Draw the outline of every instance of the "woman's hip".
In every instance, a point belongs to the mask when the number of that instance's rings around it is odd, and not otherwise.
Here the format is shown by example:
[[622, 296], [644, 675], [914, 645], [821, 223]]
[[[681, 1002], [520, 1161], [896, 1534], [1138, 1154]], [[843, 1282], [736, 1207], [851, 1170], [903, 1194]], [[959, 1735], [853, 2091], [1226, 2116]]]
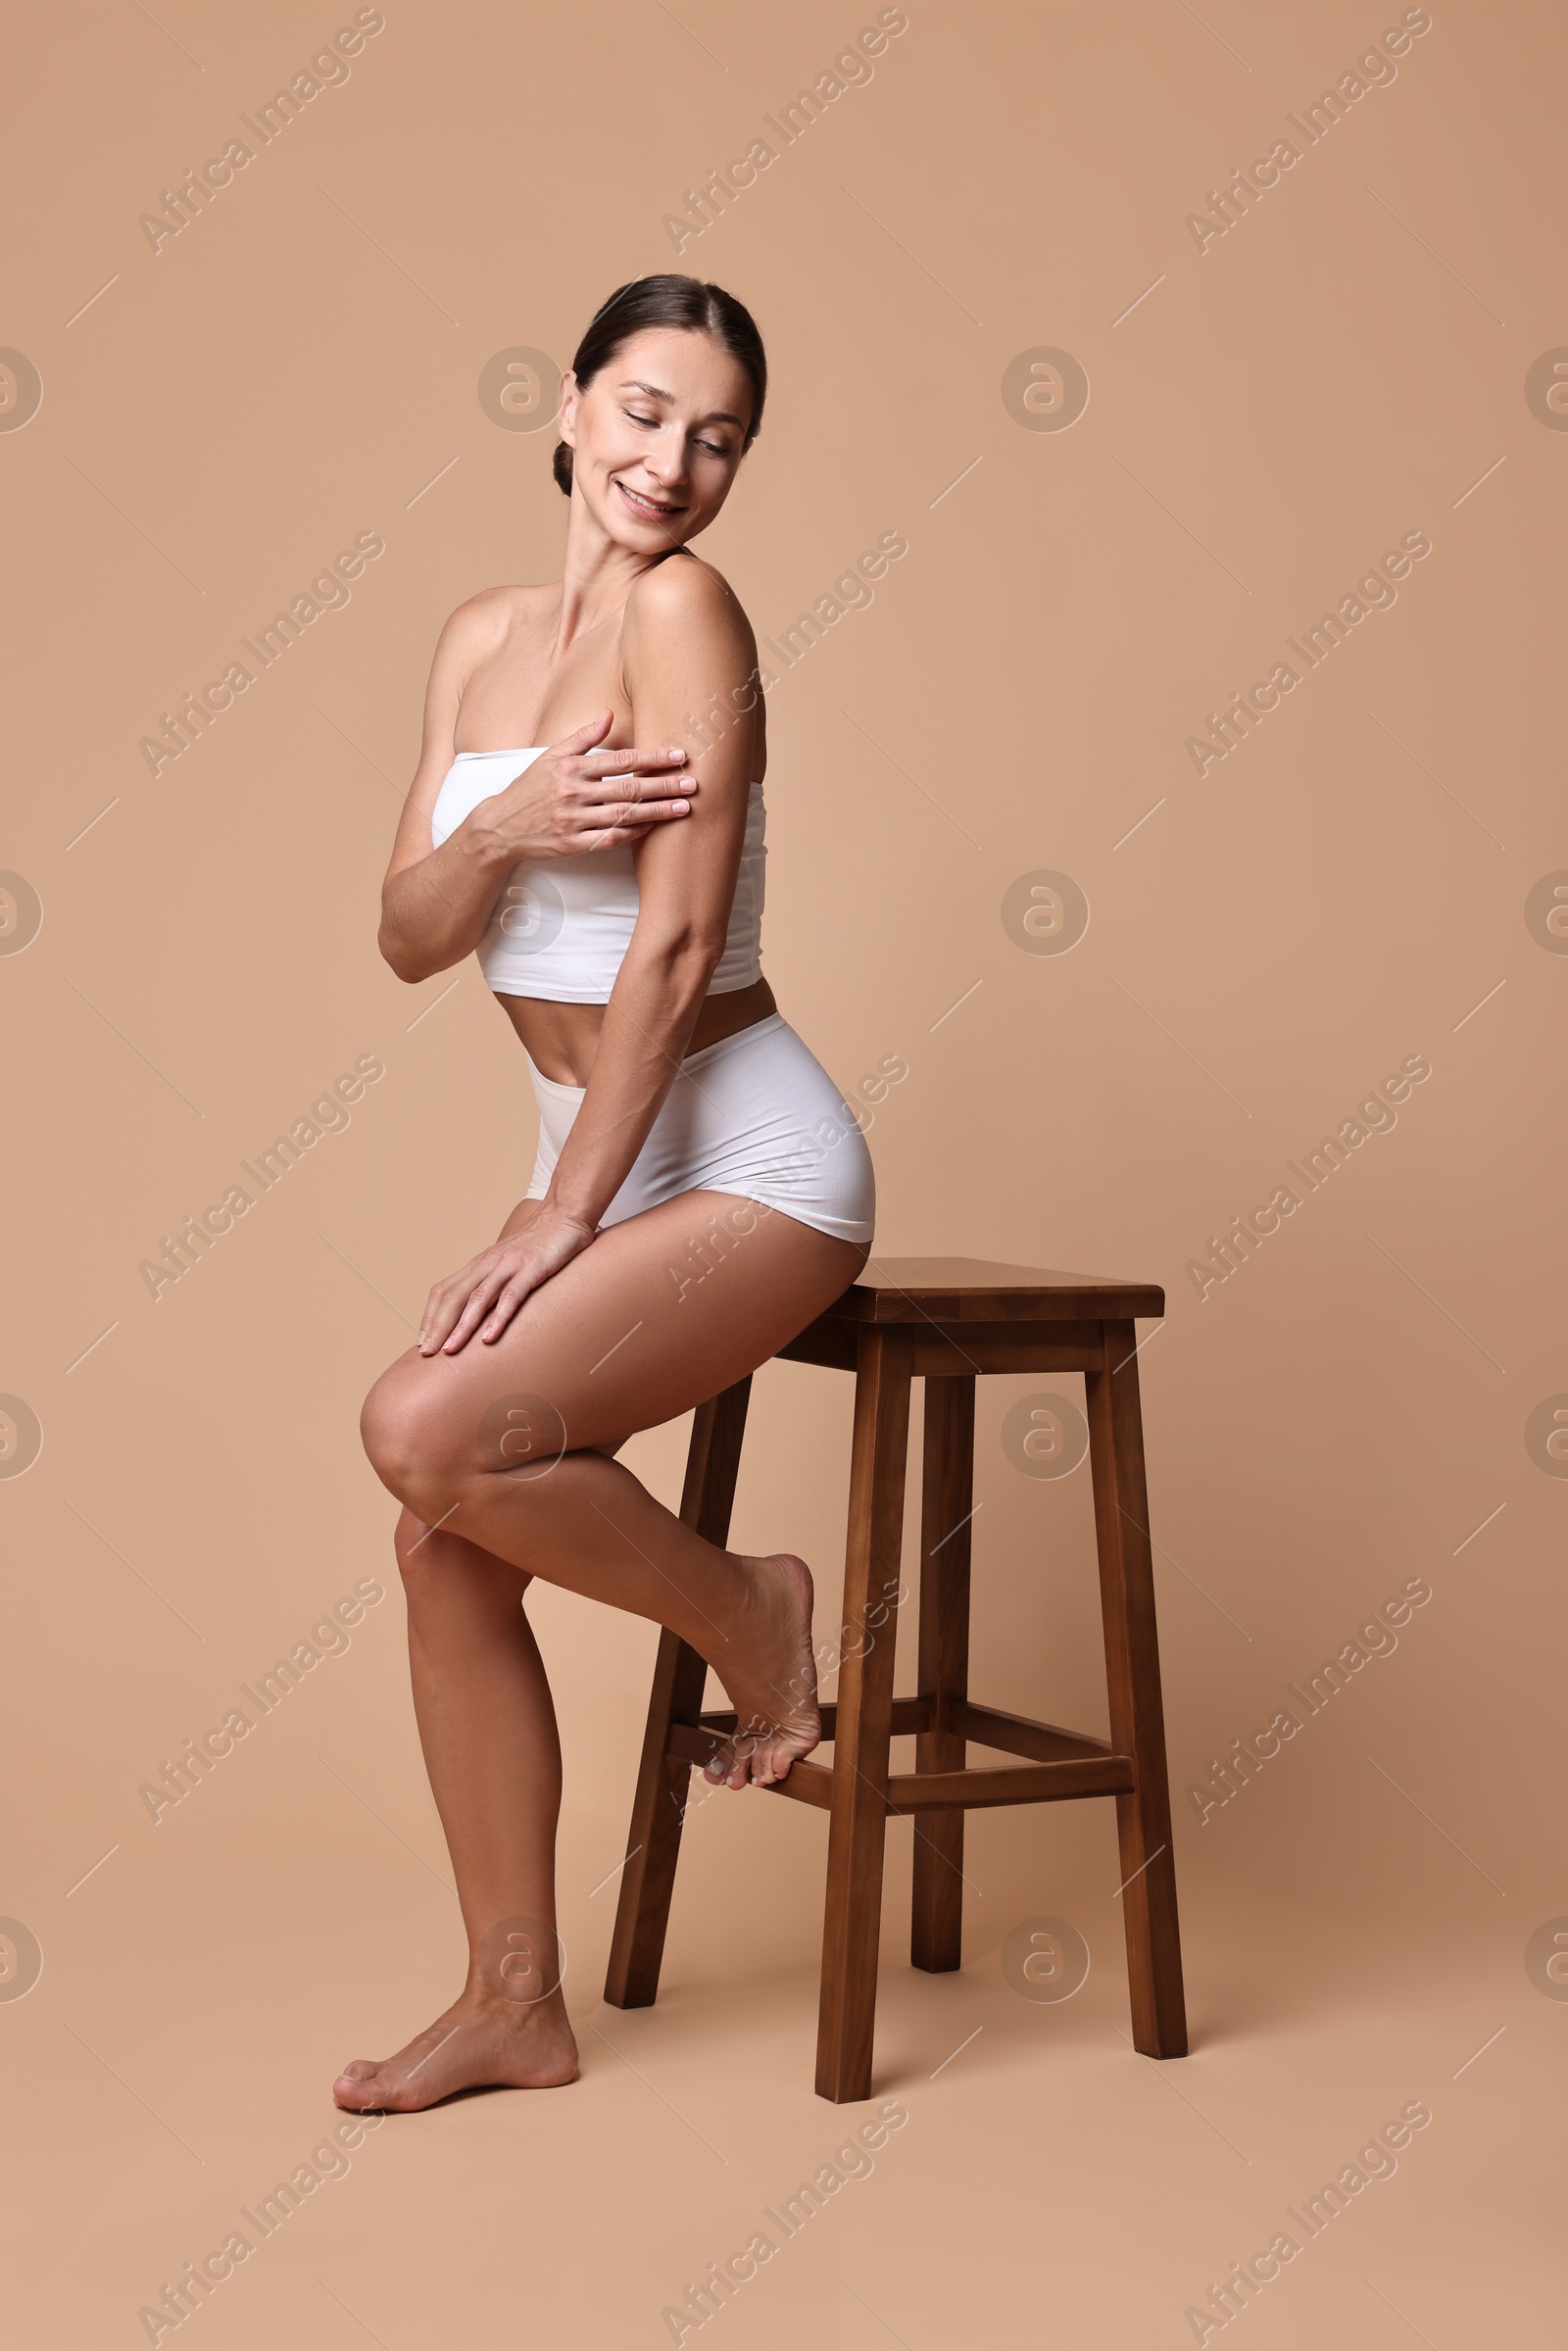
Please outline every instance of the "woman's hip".
[[[869, 1246], [874, 1225], [875, 1189], [871, 1158], [857, 1120], [839, 1089], [781, 1014], [775, 1013], [686, 1057], [628, 1176], [600, 1221], [606, 1228], [689, 1191], [720, 1191], [755, 1200], [857, 1246]], [[539, 1153], [528, 1197], [543, 1198], [585, 1092], [544, 1079], [529, 1061], [541, 1116]]]

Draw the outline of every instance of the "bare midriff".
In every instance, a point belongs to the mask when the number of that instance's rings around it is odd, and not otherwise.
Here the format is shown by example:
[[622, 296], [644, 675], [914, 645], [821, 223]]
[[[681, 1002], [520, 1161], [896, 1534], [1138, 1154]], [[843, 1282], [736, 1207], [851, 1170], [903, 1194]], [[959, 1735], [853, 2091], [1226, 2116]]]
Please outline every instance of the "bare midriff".
[[[597, 1053], [606, 1008], [603, 1004], [569, 1003], [498, 995], [498, 1000], [536, 1068], [552, 1082], [585, 1088]], [[686, 1052], [689, 1055], [741, 1031], [771, 1015], [777, 1007], [768, 981], [760, 979], [745, 988], [709, 996], [701, 1005]]]

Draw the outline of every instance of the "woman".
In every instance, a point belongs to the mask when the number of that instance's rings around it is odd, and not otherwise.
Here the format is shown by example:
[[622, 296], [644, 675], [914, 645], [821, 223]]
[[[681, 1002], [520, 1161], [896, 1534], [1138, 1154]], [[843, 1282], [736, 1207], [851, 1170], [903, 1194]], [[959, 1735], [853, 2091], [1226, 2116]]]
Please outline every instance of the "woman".
[[715, 1667], [741, 1728], [709, 1771], [733, 1788], [780, 1779], [820, 1736], [810, 1640], [811, 1576], [799, 1558], [722, 1552], [686, 1528], [611, 1456], [632, 1432], [668, 1421], [755, 1369], [843, 1292], [865, 1261], [875, 1208], [869, 1154], [840, 1093], [778, 1013], [760, 965], [765, 725], [754, 634], [724, 579], [687, 547], [718, 514], [762, 417], [766, 365], [754, 321], [722, 289], [667, 274], [623, 285], [592, 321], [563, 386], [555, 476], [570, 500], [563, 581], [481, 593], [447, 622], [432, 665], [420, 760], [383, 890], [382, 953], [401, 978], [422, 981], [475, 951], [528, 1060], [541, 1119], [535, 1177], [495, 1244], [431, 1290], [418, 1342], [371, 1390], [362, 1420], [369, 1459], [404, 1507], [395, 1542], [408, 1595], [414, 1697], [424, 1753], [455, 1869], [471, 1957], [460, 1999], [393, 2059], [352, 2063], [333, 2088], [339, 2106], [413, 2111], [470, 2084], [557, 2085], [577, 2073], [555, 1952], [554, 1843], [562, 1772], [550, 1689], [519, 1596], [534, 1576], [668, 1626]]

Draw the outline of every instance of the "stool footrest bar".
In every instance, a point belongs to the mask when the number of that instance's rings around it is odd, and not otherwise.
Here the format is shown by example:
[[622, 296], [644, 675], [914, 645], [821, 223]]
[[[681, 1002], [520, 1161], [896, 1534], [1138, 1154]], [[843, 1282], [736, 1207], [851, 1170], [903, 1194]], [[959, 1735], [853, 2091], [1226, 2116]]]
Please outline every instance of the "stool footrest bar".
[[932, 1726], [959, 1732], [969, 1741], [1005, 1753], [1017, 1754], [1038, 1762], [1109, 1757], [1114, 1751], [1106, 1741], [964, 1700], [949, 1708], [953, 1720]]
[[890, 1776], [888, 1787], [888, 1808], [896, 1814], [953, 1807], [971, 1808], [1128, 1793], [1135, 1786], [1132, 1759], [1122, 1756], [1109, 1755], [1023, 1765]]
[[[916, 1735], [935, 1728], [935, 1702], [931, 1697], [913, 1695], [893, 1700], [891, 1737]], [[736, 1733], [738, 1718], [733, 1709], [704, 1710], [697, 1719], [702, 1730], [721, 1737], [731, 1737]], [[836, 1737], [838, 1708], [834, 1701], [820, 1704], [821, 1739], [831, 1741]], [[1093, 1752], [1109, 1753], [1109, 1747], [1096, 1745]], [[998, 1715], [998, 1722], [1014, 1719]]]
[[[913, 1695], [892, 1700], [891, 1737], [946, 1731], [1003, 1753], [1016, 1754], [1037, 1762], [1105, 1758], [1114, 1752], [1109, 1743], [1090, 1736], [963, 1700], [949, 1700], [946, 1707], [933, 1695]], [[675, 1725], [673, 1729], [697, 1728], [710, 1736], [700, 1754], [671, 1742], [667, 1751], [704, 1761], [720, 1739], [735, 1735], [738, 1718], [732, 1709], [704, 1710], [695, 1726]], [[829, 1700], [820, 1707], [822, 1741], [831, 1742], [837, 1735], [837, 1705]]]
[[[970, 1808], [1131, 1792], [1135, 1786], [1133, 1761], [1088, 1740], [1073, 1743], [1087, 1749], [1029, 1764], [891, 1775], [888, 1785], [887, 1809], [897, 1814], [954, 1807]], [[701, 1767], [735, 1729], [734, 1714], [705, 1715], [700, 1725], [671, 1725], [667, 1754]], [[830, 1806], [834, 1767], [808, 1760], [795, 1762], [786, 1781], [776, 1784], [771, 1791], [825, 1809]], [[1073, 1739], [1072, 1734], [1054, 1734], [1058, 1739]]]

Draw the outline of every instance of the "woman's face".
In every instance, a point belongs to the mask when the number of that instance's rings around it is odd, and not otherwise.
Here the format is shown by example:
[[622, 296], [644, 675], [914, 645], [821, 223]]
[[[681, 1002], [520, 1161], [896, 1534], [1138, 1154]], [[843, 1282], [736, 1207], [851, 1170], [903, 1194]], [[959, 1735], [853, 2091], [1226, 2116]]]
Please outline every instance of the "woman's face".
[[581, 390], [569, 369], [563, 380], [560, 435], [573, 450], [573, 487], [614, 543], [637, 555], [658, 556], [694, 538], [720, 511], [735, 475], [752, 415], [752, 394], [744, 367], [720, 343], [706, 332], [659, 326], [631, 336]]

